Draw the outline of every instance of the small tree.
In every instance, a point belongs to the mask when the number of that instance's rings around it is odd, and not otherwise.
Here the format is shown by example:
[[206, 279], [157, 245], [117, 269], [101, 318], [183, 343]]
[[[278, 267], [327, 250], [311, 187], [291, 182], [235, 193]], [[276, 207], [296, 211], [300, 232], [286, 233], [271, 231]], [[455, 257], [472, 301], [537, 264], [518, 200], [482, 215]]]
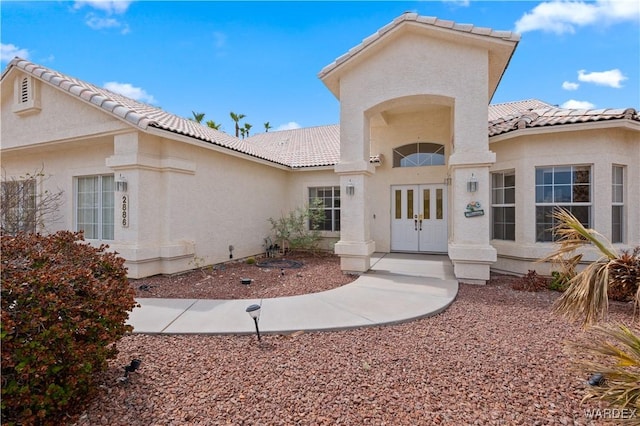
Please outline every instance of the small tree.
[[47, 224], [57, 221], [60, 217], [60, 209], [63, 199], [63, 190], [52, 191], [44, 190], [38, 193], [38, 182], [42, 187], [49, 177], [44, 174], [44, 166], [32, 173], [27, 173], [23, 176], [7, 178], [5, 169], [2, 173], [2, 180], [0, 188], [0, 227], [3, 234], [15, 235], [21, 232], [26, 233], [33, 233], [37, 231], [45, 231]]
[[270, 122], [265, 122], [264, 125], [265, 132], [267, 132], [273, 127], [270, 124]]
[[324, 222], [323, 203], [320, 199], [314, 199], [311, 204], [304, 207], [299, 207], [278, 219], [269, 218], [275, 237], [275, 242], [287, 242], [292, 250], [316, 251], [321, 240], [320, 229], [320, 224]]

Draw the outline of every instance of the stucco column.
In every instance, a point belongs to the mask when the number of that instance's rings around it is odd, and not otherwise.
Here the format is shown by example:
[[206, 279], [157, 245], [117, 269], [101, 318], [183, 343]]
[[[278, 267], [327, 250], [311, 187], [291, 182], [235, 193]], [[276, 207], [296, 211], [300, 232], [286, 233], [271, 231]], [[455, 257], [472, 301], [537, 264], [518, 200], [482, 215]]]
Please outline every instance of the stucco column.
[[374, 167], [369, 161], [369, 123], [357, 105], [347, 105], [343, 102], [341, 106], [341, 156], [340, 161], [335, 167], [335, 172], [340, 176], [341, 198], [341, 224], [340, 239], [335, 246], [335, 253], [341, 257], [341, 268], [344, 272], [359, 273], [366, 272], [370, 267], [370, 258], [375, 249], [375, 244], [370, 235], [371, 216], [370, 209], [369, 178], [375, 171]]
[[[496, 160], [495, 154], [489, 150], [487, 130], [487, 105], [483, 102], [470, 96], [456, 100], [454, 123], [454, 150], [449, 160], [449, 168], [452, 179], [450, 225], [449, 256], [454, 266], [454, 272], [457, 278], [466, 282], [484, 284], [490, 277], [490, 267], [497, 259], [497, 251], [490, 244], [490, 200], [491, 190], [489, 168]], [[477, 188], [475, 192], [470, 192], [467, 185], [472, 179], [476, 181]]]
[[335, 246], [335, 253], [341, 257], [341, 269], [345, 272], [359, 273], [366, 272], [370, 267], [370, 258], [375, 249], [375, 243], [370, 237], [370, 225], [371, 220], [369, 194], [369, 182], [370, 176], [373, 172], [373, 166], [368, 164], [364, 170], [353, 170], [350, 166], [347, 171], [345, 167], [336, 166], [336, 173], [340, 174], [341, 202], [341, 226], [340, 239]]

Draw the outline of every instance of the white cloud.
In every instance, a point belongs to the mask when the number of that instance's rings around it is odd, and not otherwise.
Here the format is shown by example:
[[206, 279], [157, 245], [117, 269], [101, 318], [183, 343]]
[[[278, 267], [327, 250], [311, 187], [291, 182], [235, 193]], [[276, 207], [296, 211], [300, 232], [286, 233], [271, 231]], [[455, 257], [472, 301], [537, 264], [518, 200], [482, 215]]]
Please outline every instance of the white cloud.
[[292, 121], [281, 125], [276, 128], [276, 131], [289, 130], [298, 129], [302, 127], [297, 123]]
[[640, 2], [629, 0], [597, 0], [596, 2], [570, 1], [556, 1], [540, 3], [530, 12], [523, 15], [515, 24], [515, 31], [519, 33], [538, 30], [559, 34], [568, 33], [574, 33], [576, 27], [591, 25], [602, 25], [608, 23], [622, 21], [640, 21]]
[[100, 29], [120, 27], [121, 23], [117, 19], [111, 18], [101, 18], [94, 15], [87, 16], [86, 24], [91, 28], [96, 30]]
[[565, 102], [561, 105], [561, 108], [574, 109], [592, 109], [596, 106], [595, 105], [587, 101], [580, 101], [571, 99]]
[[129, 25], [125, 23], [124, 24], [118, 20], [114, 18], [105, 18], [99, 17], [94, 14], [88, 14], [85, 23], [91, 28], [95, 30], [114, 28], [119, 28], [122, 35], [123, 34], [128, 34], [130, 31]]
[[606, 71], [585, 73], [585, 70], [578, 70], [578, 80], [584, 82], [593, 83], [597, 85], [607, 86], [614, 88], [622, 88], [621, 82], [628, 79], [619, 69], [614, 69]]
[[125, 13], [132, 1], [126, 0], [79, 0], [75, 2], [74, 7], [75, 9], [79, 9], [85, 6], [88, 6], [108, 13], [109, 15], [114, 13], [119, 14]]
[[135, 100], [152, 104], [157, 103], [154, 97], [146, 92], [143, 88], [135, 87], [129, 83], [108, 82], [104, 84], [104, 88]]
[[28, 59], [29, 55], [29, 51], [26, 49], [18, 47], [12, 44], [8, 44], [0, 43], [0, 61], [10, 62], [13, 58], [17, 56], [23, 59]]
[[464, 7], [468, 7], [470, 4], [470, 0], [443, 0], [444, 3], [447, 4], [455, 6]]
[[565, 80], [562, 84], [562, 88], [565, 90], [571, 91], [576, 90], [579, 88], [579, 84], [577, 83], [566, 81]]

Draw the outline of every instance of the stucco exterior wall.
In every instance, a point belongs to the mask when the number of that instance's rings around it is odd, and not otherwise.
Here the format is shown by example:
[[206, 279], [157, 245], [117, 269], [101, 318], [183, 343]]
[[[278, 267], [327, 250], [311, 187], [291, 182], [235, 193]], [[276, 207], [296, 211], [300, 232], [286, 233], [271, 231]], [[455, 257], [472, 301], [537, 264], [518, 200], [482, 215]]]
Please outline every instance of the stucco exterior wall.
[[[625, 166], [625, 243], [614, 245], [619, 249], [630, 249], [640, 244], [640, 216], [636, 213], [640, 200], [640, 146], [637, 136], [630, 131], [617, 128], [605, 129], [577, 130], [564, 125], [561, 131], [556, 130], [503, 138], [491, 144], [491, 149], [496, 152], [497, 160], [490, 171], [504, 171], [515, 170], [516, 178], [516, 241], [491, 240], [498, 253], [498, 260], [493, 267], [498, 270], [525, 273], [531, 268], [548, 275], [553, 267], [534, 262], [548, 254], [553, 248], [553, 242], [536, 242], [535, 223], [535, 167], [551, 166], [586, 165], [591, 166], [592, 227], [610, 240], [611, 233], [612, 165]], [[595, 252], [585, 252], [585, 260], [597, 258]]]
[[14, 86], [14, 79], [25, 75], [21, 72], [13, 70], [5, 78], [2, 83], [2, 119], [1, 142], [3, 150], [21, 146], [48, 143], [55, 141], [77, 139], [85, 139], [90, 135], [97, 135], [122, 130], [126, 130], [128, 126], [120, 120], [96, 110], [94, 106], [78, 101], [71, 102], [69, 95], [63, 93], [36, 79], [31, 80], [35, 83], [36, 92], [41, 108], [41, 112], [22, 116], [12, 113]]

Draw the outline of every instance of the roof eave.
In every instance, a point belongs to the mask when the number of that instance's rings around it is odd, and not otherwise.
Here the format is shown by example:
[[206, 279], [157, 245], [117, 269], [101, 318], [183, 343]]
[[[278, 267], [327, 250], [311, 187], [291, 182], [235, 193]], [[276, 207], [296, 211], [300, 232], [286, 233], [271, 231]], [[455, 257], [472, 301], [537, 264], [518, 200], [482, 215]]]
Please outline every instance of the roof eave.
[[489, 143], [493, 143], [524, 136], [539, 135], [565, 132], [569, 132], [591, 130], [601, 130], [606, 129], [621, 128], [640, 132], [640, 121], [632, 119], [620, 118], [622, 119], [613, 119], [597, 121], [577, 123], [568, 123], [540, 126], [529, 127], [522, 129], [515, 129], [493, 136], [489, 136]]

